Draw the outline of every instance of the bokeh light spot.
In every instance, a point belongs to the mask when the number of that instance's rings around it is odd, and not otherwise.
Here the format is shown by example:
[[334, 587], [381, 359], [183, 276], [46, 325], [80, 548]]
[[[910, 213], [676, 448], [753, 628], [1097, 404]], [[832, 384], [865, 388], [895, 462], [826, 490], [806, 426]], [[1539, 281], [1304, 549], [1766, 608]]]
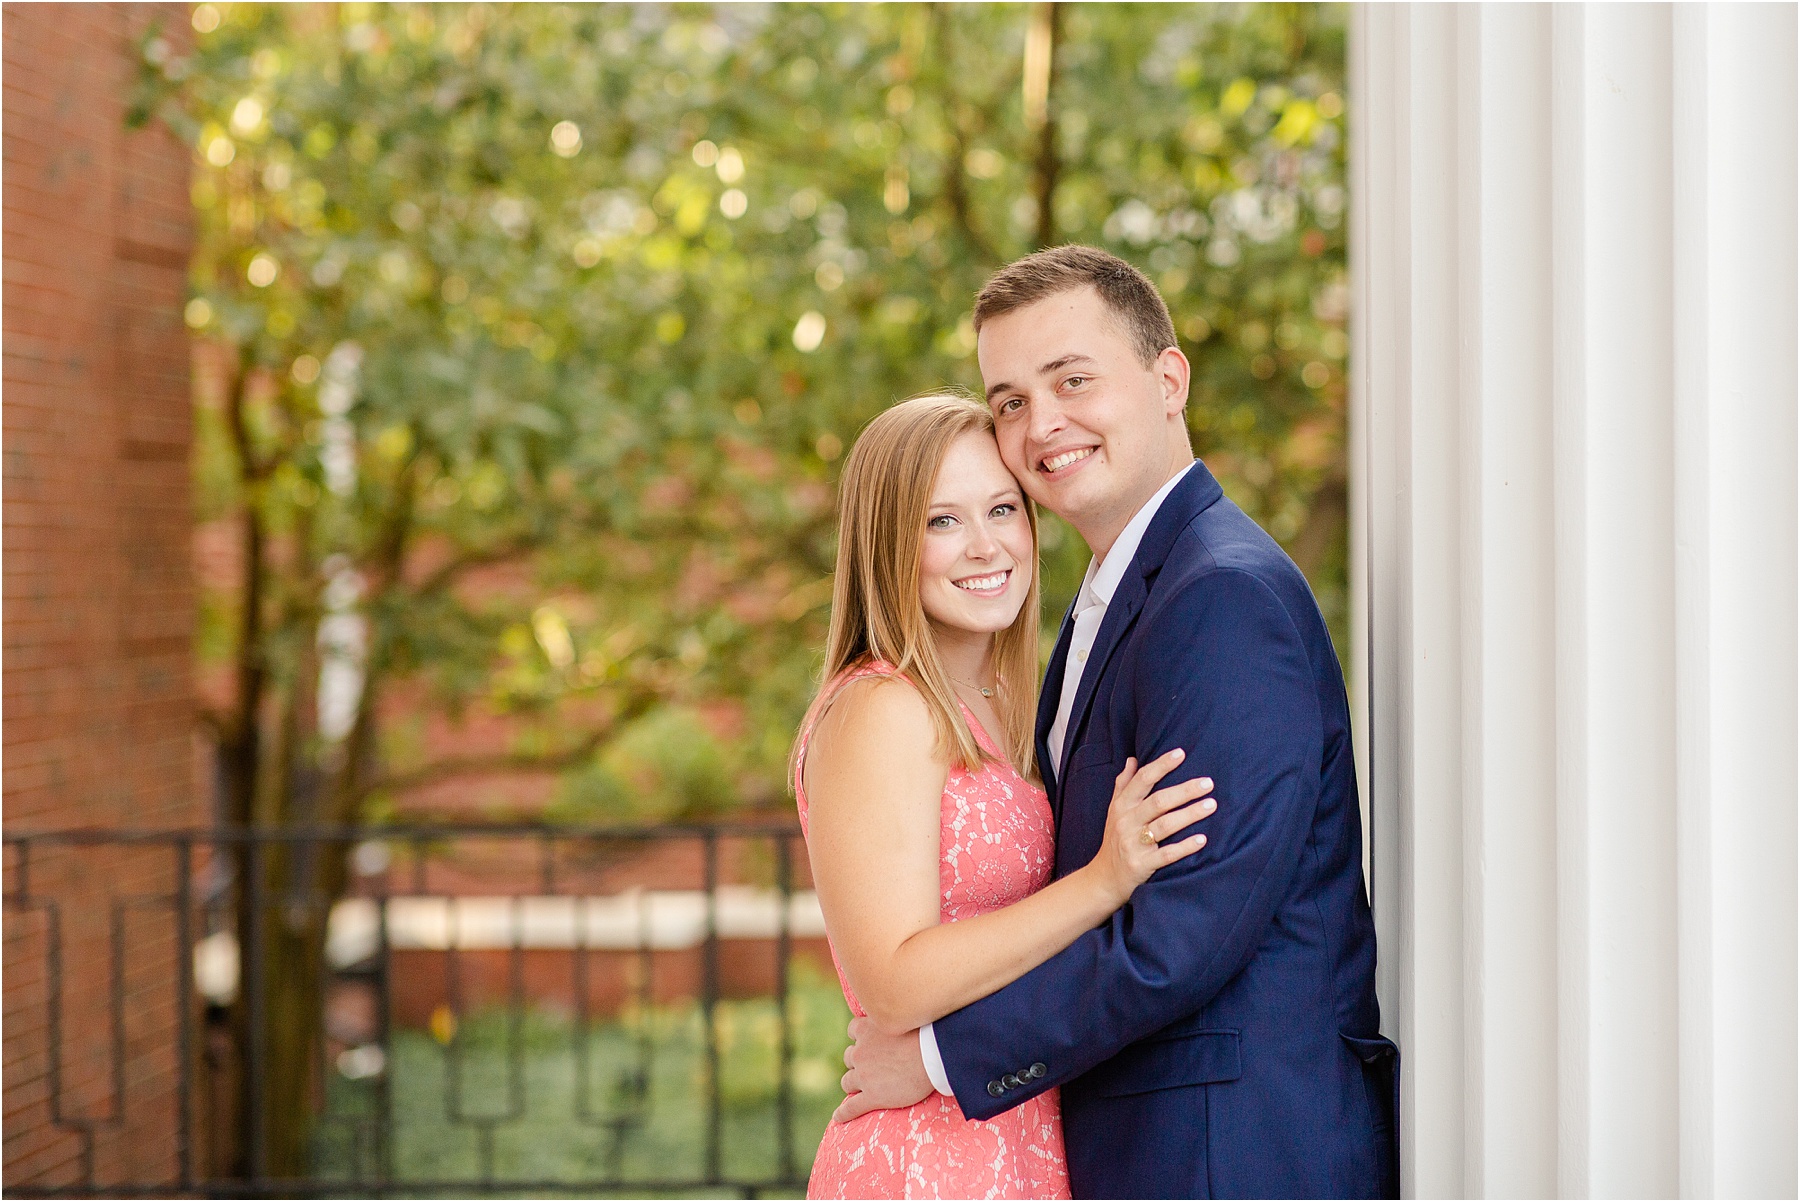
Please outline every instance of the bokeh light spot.
[[827, 327], [826, 319], [818, 311], [808, 310], [798, 320], [792, 334], [792, 340], [796, 348], [804, 353], [810, 353], [817, 350], [822, 343]]
[[553, 152], [562, 158], [571, 158], [578, 154], [582, 147], [582, 137], [580, 129], [573, 121], [563, 120], [554, 125], [550, 134], [550, 141]]

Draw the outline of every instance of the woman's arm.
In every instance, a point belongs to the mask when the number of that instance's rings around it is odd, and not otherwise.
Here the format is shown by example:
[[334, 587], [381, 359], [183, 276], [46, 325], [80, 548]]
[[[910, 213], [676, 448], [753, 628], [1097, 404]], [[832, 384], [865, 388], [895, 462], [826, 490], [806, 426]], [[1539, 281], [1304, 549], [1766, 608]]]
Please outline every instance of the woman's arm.
[[810, 739], [803, 769], [809, 816], [809, 852], [816, 886], [829, 933], [854, 992], [876, 1026], [896, 1033], [919, 1027], [1013, 982], [1110, 916], [1154, 870], [1199, 850], [1204, 835], [1165, 847], [1139, 838], [1146, 825], [1158, 841], [1212, 811], [1211, 800], [1181, 810], [1211, 789], [1203, 778], [1152, 794], [1154, 783], [1181, 761], [1176, 751], [1139, 770], [1133, 761], [1120, 776], [1103, 846], [1094, 861], [1011, 906], [965, 921], [940, 923], [940, 802], [949, 769], [924, 701], [908, 683], [870, 678], [848, 685], [823, 716]]

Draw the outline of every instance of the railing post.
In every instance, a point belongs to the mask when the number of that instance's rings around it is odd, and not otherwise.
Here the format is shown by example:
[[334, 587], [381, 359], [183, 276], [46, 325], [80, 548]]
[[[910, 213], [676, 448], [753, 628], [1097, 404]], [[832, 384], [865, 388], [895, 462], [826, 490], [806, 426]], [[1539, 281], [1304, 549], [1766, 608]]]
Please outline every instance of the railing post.
[[246, 879], [241, 885], [246, 894], [246, 930], [240, 935], [245, 951], [240, 981], [248, 1028], [248, 1045], [245, 1071], [247, 1107], [247, 1175], [253, 1192], [266, 1175], [266, 1118], [263, 1086], [268, 1060], [266, 1017], [263, 912], [263, 849], [260, 832], [247, 827], [241, 832], [245, 842], [243, 860], [246, 866]]
[[703, 849], [706, 924], [703, 960], [703, 1019], [708, 1081], [707, 1129], [705, 1151], [706, 1176], [709, 1183], [717, 1183], [722, 1175], [722, 1088], [716, 1012], [720, 986], [717, 910], [718, 870], [717, 832], [709, 828], [704, 832]]
[[181, 836], [175, 844], [177, 954], [174, 969], [177, 986], [177, 1021], [178, 1041], [177, 1104], [179, 1109], [177, 1146], [181, 1188], [185, 1191], [192, 1188], [194, 1181], [192, 1115], [193, 1030], [193, 960], [191, 840]]
[[792, 870], [790, 837], [784, 832], [774, 835], [776, 855], [777, 899], [779, 910], [776, 951], [776, 992], [779, 1034], [776, 1128], [778, 1145], [778, 1176], [782, 1182], [792, 1182], [795, 1176], [792, 1130], [792, 1040], [789, 979], [791, 951]]
[[393, 1131], [392, 1082], [396, 1061], [392, 1038], [392, 968], [389, 932], [389, 888], [388, 867], [383, 867], [376, 888], [376, 969], [375, 973], [377, 1042], [383, 1056], [383, 1070], [376, 1085], [376, 1174], [378, 1187], [388, 1185], [393, 1175]]

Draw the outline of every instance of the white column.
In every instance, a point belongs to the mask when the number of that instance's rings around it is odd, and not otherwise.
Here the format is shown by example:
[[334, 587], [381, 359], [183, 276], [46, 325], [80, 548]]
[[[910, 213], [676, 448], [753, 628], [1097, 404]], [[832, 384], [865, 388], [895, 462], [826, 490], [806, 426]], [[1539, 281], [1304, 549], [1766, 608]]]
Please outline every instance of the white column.
[[[1792, 561], [1771, 560], [1767, 549], [1794, 547], [1795, 352], [1796, 144], [1795, 9], [1683, 5], [1675, 14], [1676, 432], [1676, 715], [1677, 809], [1682, 1193], [1694, 1196], [1794, 1195], [1796, 1004], [1794, 961], [1796, 774], [1793, 754], [1796, 584]], [[1765, 1151], [1789, 1148], [1785, 1164]], [[1769, 954], [1783, 938], [1787, 955]]]
[[1464, 301], [1457, 336], [1463, 364], [1455, 401], [1463, 417], [1460, 505], [1465, 543], [1458, 589], [1465, 629], [1458, 656], [1464, 675], [1463, 751], [1465, 938], [1466, 985], [1468, 1106], [1462, 1190], [1524, 1196], [1554, 1193], [1555, 1106], [1542, 1104], [1540, 1084], [1556, 1079], [1556, 880], [1554, 590], [1542, 553], [1554, 540], [1553, 427], [1548, 397], [1552, 379], [1550, 164], [1544, 150], [1550, 125], [1549, 14], [1542, 8], [1519, 6], [1458, 13], [1460, 261]]
[[1405, 1055], [1404, 1184], [1413, 1195], [1793, 1195], [1796, 1181], [1796, 572], [1796, 63], [1793, 7], [1395, 6], [1359, 8], [1352, 33], [1355, 338], [1352, 417], [1354, 694], [1368, 716], [1363, 737], [1385, 1023]]

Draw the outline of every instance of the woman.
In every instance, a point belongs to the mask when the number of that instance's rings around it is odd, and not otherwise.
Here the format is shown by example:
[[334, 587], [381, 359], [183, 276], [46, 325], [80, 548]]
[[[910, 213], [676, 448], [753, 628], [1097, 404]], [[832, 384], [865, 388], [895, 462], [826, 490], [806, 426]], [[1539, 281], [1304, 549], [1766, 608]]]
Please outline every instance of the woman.
[[[798, 808], [840, 981], [852, 1010], [897, 1033], [918, 1027], [1012, 982], [1109, 917], [1153, 871], [1200, 849], [1204, 835], [1160, 846], [1158, 842], [1214, 809], [1205, 778], [1152, 793], [1154, 784], [1181, 761], [1178, 749], [1139, 769], [1129, 760], [1117, 783], [1102, 850], [1093, 861], [1049, 884], [1054, 854], [1052, 818], [1032, 765], [1038, 641], [1037, 527], [1034, 511], [1001, 461], [986, 406], [965, 396], [933, 395], [902, 402], [877, 417], [856, 441], [840, 480], [840, 539], [824, 684], [801, 726], [792, 761]], [[1050, 1090], [988, 1122], [965, 1121], [954, 1099], [937, 1094], [905, 1110], [878, 1110], [827, 1129], [808, 1184], [811, 1197], [1069, 1197], [1057, 1094]]]

